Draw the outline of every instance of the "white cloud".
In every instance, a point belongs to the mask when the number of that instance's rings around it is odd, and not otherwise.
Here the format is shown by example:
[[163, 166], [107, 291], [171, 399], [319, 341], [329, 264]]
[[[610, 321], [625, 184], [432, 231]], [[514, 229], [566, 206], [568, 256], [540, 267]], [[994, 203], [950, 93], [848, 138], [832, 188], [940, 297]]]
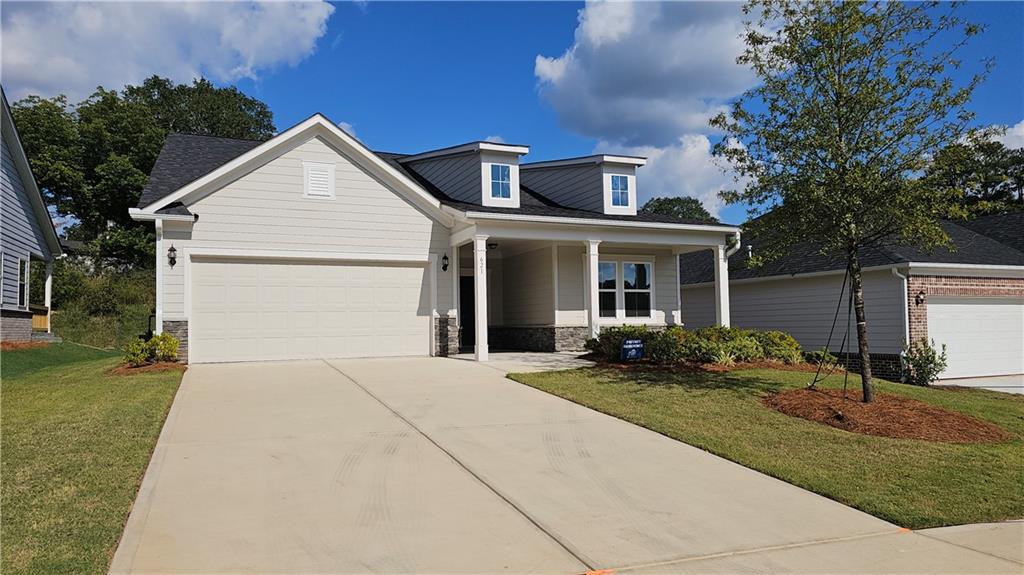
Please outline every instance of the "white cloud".
[[485, 141], [493, 143], [505, 143], [505, 139], [501, 136], [497, 135], [486, 136]]
[[224, 82], [257, 77], [261, 73], [283, 65], [294, 66], [314, 52], [317, 40], [325, 34], [327, 19], [335, 9], [324, 1], [248, 3], [220, 2], [5, 3], [2, 18], [2, 62], [4, 86], [13, 100], [32, 93], [47, 96], [66, 93], [73, 103], [87, 96], [99, 85], [118, 89], [127, 83], [138, 83], [154, 73], [182, 83], [201, 76]]
[[630, 145], [671, 146], [682, 133], [709, 133], [708, 118], [725, 109], [726, 101], [754, 85], [755, 79], [749, 70], [734, 63], [742, 49], [742, 13], [738, 4], [689, 2], [673, 3], [590, 2], [580, 13], [574, 43], [559, 57], [536, 56], [535, 71], [541, 96], [551, 104], [565, 127], [583, 135]]
[[739, 4], [728, 2], [629, 3], [623, 2], [589, 2], [580, 12], [573, 44], [559, 57], [536, 56], [535, 71], [540, 95], [554, 108], [564, 128], [599, 141], [595, 151], [648, 156], [648, 165], [638, 170], [638, 189], [641, 203], [656, 196], [689, 196], [698, 198], [715, 216], [723, 206], [717, 192], [734, 187], [732, 173], [724, 173], [710, 152], [715, 134], [707, 123], [710, 117], [726, 109], [728, 101], [754, 85], [757, 80], [750, 71], [734, 62], [745, 46], [741, 40], [743, 15]]
[[340, 129], [346, 133], [354, 138], [358, 139], [356, 131], [353, 125], [351, 123], [340, 121], [336, 123]]
[[1016, 124], [1011, 126], [1006, 126], [1006, 131], [1003, 135], [997, 136], [994, 139], [1002, 143], [1009, 148], [1024, 148], [1024, 119]]
[[648, 164], [637, 171], [638, 205], [642, 206], [648, 200], [654, 197], [690, 196], [698, 199], [713, 216], [717, 216], [724, 203], [718, 198], [718, 192], [737, 186], [732, 176], [723, 172], [718, 162], [711, 154], [712, 143], [707, 136], [698, 134], [682, 135], [674, 144], [666, 146], [623, 146], [601, 141], [595, 150], [600, 153], [615, 153], [648, 157]]

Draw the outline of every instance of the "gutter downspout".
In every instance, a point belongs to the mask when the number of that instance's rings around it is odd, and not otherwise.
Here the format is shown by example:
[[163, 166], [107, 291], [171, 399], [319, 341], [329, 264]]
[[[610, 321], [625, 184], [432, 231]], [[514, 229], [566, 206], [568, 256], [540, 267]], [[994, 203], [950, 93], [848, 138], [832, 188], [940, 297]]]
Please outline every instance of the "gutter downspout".
[[726, 256], [727, 258], [734, 254], [738, 250], [740, 249], [741, 245], [741, 232], [737, 230], [733, 236], [735, 240], [735, 245], [731, 248], [726, 251]]
[[[899, 269], [895, 266], [891, 268], [891, 272], [895, 277], [900, 278], [902, 287], [902, 295], [903, 327], [904, 335], [904, 347], [910, 346], [909, 331], [909, 307], [908, 284], [908, 277], [900, 273]], [[905, 353], [902, 349], [900, 353], [901, 361], [901, 380], [905, 380]]]

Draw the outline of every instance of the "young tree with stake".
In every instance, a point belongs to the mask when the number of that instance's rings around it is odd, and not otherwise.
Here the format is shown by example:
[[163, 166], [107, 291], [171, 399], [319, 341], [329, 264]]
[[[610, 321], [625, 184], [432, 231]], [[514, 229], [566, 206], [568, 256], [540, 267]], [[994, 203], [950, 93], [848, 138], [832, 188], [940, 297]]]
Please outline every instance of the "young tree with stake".
[[873, 399], [868, 332], [860, 257], [867, 250], [897, 243], [911, 243], [925, 249], [950, 244], [938, 221], [957, 213], [956, 191], [928, 186], [918, 177], [933, 154], [967, 135], [973, 115], [965, 108], [971, 95], [990, 67], [958, 85], [950, 74], [961, 65], [955, 54], [979, 29], [956, 15], [957, 4], [930, 3], [752, 0], [743, 9], [753, 19], [745, 26], [746, 49], [737, 62], [751, 67], [761, 83], [736, 100], [729, 113], [716, 116], [710, 123], [727, 135], [714, 151], [732, 167], [744, 187], [721, 194], [728, 203], [748, 203], [753, 218], [745, 231], [759, 238], [761, 259], [769, 259], [803, 242], [821, 246], [822, 253], [844, 256], [852, 287], [864, 401]]

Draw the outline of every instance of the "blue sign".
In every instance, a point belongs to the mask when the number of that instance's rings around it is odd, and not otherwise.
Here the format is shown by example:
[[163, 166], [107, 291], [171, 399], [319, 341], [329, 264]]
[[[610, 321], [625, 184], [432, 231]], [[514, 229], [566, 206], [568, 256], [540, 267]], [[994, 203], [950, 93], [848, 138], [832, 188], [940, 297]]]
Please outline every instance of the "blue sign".
[[644, 358], [644, 344], [643, 340], [637, 339], [628, 339], [623, 341], [621, 352], [621, 361], [635, 361]]

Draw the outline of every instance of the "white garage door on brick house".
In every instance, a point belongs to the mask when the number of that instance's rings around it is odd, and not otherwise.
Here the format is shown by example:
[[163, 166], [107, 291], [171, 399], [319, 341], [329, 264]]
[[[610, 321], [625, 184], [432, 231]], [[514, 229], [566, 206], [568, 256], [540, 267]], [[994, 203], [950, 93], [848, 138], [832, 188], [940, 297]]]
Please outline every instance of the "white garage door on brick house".
[[1023, 374], [1024, 370], [1024, 298], [1015, 298], [931, 296], [927, 304], [927, 320], [928, 336], [938, 345], [947, 345], [947, 369], [939, 376], [943, 379]]
[[197, 258], [191, 262], [191, 311], [189, 342], [190, 363], [388, 356], [423, 356], [430, 354], [432, 305], [428, 269], [425, 265], [316, 261], [245, 260], [218, 258]]

